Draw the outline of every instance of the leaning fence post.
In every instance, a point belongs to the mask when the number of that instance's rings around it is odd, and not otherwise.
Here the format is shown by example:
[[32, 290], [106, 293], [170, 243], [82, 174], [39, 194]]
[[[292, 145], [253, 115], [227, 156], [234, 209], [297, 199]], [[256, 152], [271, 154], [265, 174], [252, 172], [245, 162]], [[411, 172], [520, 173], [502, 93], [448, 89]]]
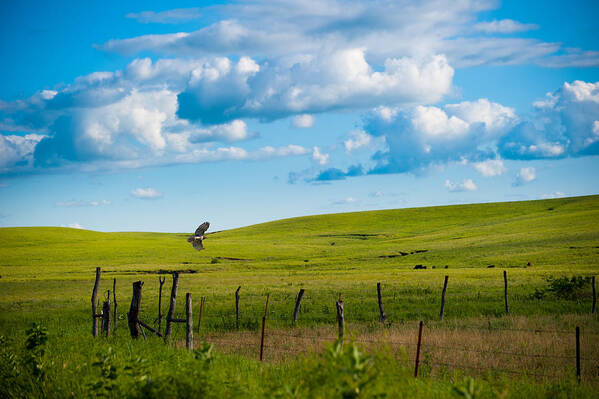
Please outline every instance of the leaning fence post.
[[263, 359], [264, 338], [265, 332], [265, 325], [268, 311], [269, 295], [270, 294], [267, 294], [266, 301], [265, 311], [264, 315], [262, 319], [261, 342], [260, 343], [260, 355], [259, 360], [262, 361]]
[[192, 308], [192, 298], [191, 293], [186, 293], [186, 346], [187, 350], [192, 351], [193, 349], [193, 331]]
[[238, 287], [235, 292], [235, 304], [236, 324], [236, 328], [239, 329], [239, 302], [240, 298], [239, 293], [241, 286], [238, 286]]
[[198, 333], [200, 332], [202, 316], [203, 312], [203, 307], [205, 299], [206, 298], [202, 296], [200, 299], [200, 305], [198, 321]]
[[102, 313], [102, 321], [101, 330], [103, 334], [107, 337], [110, 335], [110, 290], [108, 290], [107, 293], [107, 297], [106, 301], [103, 302]]
[[592, 312], [590, 313], [594, 314], [596, 312], [596, 308], [597, 298], [595, 280], [595, 276], [592, 276], [592, 287], [593, 295]]
[[305, 291], [304, 289], [300, 289], [300, 290], [297, 297], [295, 306], [293, 314], [293, 322], [294, 324], [297, 323], [297, 320], [301, 302], [303, 296]]
[[576, 374], [578, 383], [580, 383], [581, 379], [581, 375], [580, 356], [580, 327], [576, 325]]
[[507, 273], [504, 269], [503, 273], [504, 281], [504, 292], [505, 306], [505, 310], [506, 314], [509, 314], [508, 295], [508, 286]]
[[96, 274], [94, 286], [93, 288], [91, 301], [92, 303], [92, 331], [93, 337], [97, 337], [98, 327], [97, 320], [99, 316], [97, 312], [97, 304], [96, 300], [97, 298], [97, 294], [99, 287], [101, 272], [101, 268], [97, 266], [96, 270]]
[[440, 319], [442, 320], [444, 315], [444, 311], [445, 299], [446, 292], [448, 281], [448, 276], [445, 276], [444, 283], [444, 287], [443, 287], [441, 303], [440, 315]]
[[166, 341], [170, 337], [172, 326], [172, 321], [175, 309], [177, 293], [179, 274], [178, 272], [173, 272], [173, 279], [171, 293], [169, 308], [167, 315], [165, 332], [164, 337]]
[[386, 316], [383, 307], [382, 301], [381, 284], [380, 282], [377, 282], [377, 291], [378, 303], [380, 315], [380, 322], [385, 322], [386, 318]]
[[113, 328], [114, 326], [113, 330], [116, 331], [117, 327], [117, 309], [116, 290], [116, 278], [114, 278], [113, 281]]
[[133, 283], [133, 294], [131, 303], [130, 308], [128, 314], [128, 323], [130, 331], [131, 337], [134, 339], [138, 338], [140, 334], [139, 323], [139, 313], [141, 305], [141, 300], [143, 281], [138, 281]]
[[418, 337], [416, 354], [415, 363], [414, 377], [418, 377], [418, 371], [420, 354], [422, 337], [423, 325], [423, 321], [419, 321], [419, 330]]
[[337, 314], [338, 328], [338, 339], [343, 345], [344, 331], [344, 303], [341, 298], [341, 294], [339, 294], [339, 298], [337, 302], [336, 303]]

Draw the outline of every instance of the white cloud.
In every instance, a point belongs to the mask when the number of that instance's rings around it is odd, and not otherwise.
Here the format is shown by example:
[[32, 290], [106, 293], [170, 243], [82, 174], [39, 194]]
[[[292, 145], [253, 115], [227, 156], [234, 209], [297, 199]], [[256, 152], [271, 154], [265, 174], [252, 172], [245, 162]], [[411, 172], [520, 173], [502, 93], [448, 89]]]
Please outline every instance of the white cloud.
[[23, 136], [17, 135], [0, 135], [0, 173], [9, 170], [15, 166], [24, 165], [28, 165], [32, 164], [33, 154], [35, 147], [44, 136], [35, 134], [28, 134]]
[[545, 98], [534, 103], [535, 111], [531, 119], [523, 122], [517, 126], [511, 134], [504, 137], [499, 143], [499, 148], [503, 158], [520, 159], [553, 158], [572, 156], [599, 155], [599, 134], [595, 123], [599, 118], [599, 83], [575, 81], [571, 83], [566, 82], [559, 90], [547, 94]]
[[362, 130], [357, 130], [349, 132], [350, 138], [344, 141], [344, 146], [347, 152], [350, 152], [357, 149], [368, 145], [371, 143], [372, 137]]
[[478, 162], [474, 163], [473, 165], [476, 170], [484, 176], [487, 177], [499, 176], [503, 174], [507, 170], [504, 165], [503, 161], [499, 159], [491, 159], [486, 161]]
[[445, 187], [447, 187], [449, 191], [454, 192], [475, 191], [477, 188], [476, 184], [474, 183], [472, 179], [466, 179], [459, 183], [454, 183], [449, 180], [445, 180]]
[[145, 11], [137, 13], [129, 13], [125, 16], [128, 18], [135, 19], [139, 22], [144, 23], [160, 23], [164, 24], [186, 22], [195, 19], [201, 18], [202, 14], [199, 8], [195, 7], [196, 8], [185, 8], [175, 9], [159, 12], [149, 11]]
[[326, 165], [328, 162], [329, 158], [329, 154], [325, 154], [321, 152], [319, 147], [315, 146], [313, 149], [312, 158], [315, 161], [320, 165]]
[[95, 200], [90, 201], [76, 200], [69, 200], [67, 201], [59, 201], [54, 204], [58, 207], [96, 207], [102, 205], [110, 205], [112, 201], [104, 200], [99, 201]]
[[473, 102], [466, 102], [446, 105], [442, 108], [431, 106], [417, 106], [410, 109], [399, 111], [390, 117], [375, 110], [365, 118], [364, 130], [371, 135], [384, 138], [388, 148], [375, 154], [374, 160], [378, 163], [370, 173], [399, 173], [419, 170], [437, 164], [444, 164], [450, 162], [466, 162], [470, 160], [481, 162], [494, 156], [492, 152], [496, 141], [517, 123], [518, 119], [513, 109], [484, 99]]
[[77, 229], [83, 229], [83, 228], [79, 223], [75, 222], [76, 223], [69, 223], [66, 225], [62, 224], [61, 227], [65, 227]]
[[[579, 49], [564, 49], [560, 43], [550, 43], [531, 38], [503, 37], [496, 35], [511, 34], [537, 29], [538, 25], [523, 23], [510, 19], [477, 22], [477, 14], [497, 8], [496, 0], [467, 0], [458, 2], [447, 0], [431, 0], [415, 2], [394, 1], [373, 3], [356, 0], [343, 1], [339, 0], [307, 1], [279, 0], [243, 2], [210, 7], [207, 13], [218, 14], [222, 18], [195, 32], [144, 36], [120, 40], [111, 40], [102, 46], [104, 50], [132, 54], [149, 51], [159, 54], [188, 56], [227, 55], [231, 54], [275, 58], [322, 53], [333, 48], [366, 48], [369, 57], [378, 63], [397, 56], [418, 57], [435, 54], [446, 54], [453, 65], [462, 66], [489, 64], [509, 64], [552, 63], [557, 66], [599, 65], [599, 58]], [[158, 19], [169, 12], [132, 14], [136, 18]], [[203, 13], [203, 9], [198, 9], [197, 14]]]
[[293, 127], [300, 128], [309, 128], [315, 125], [315, 118], [313, 115], [307, 114], [302, 114], [300, 115], [294, 116], [291, 120], [291, 124]]
[[356, 203], [358, 201], [356, 198], [352, 197], [347, 197], [345, 199], [333, 202], [334, 205], [347, 205]]
[[544, 194], [540, 197], [543, 199], [561, 198], [566, 196], [566, 194], [564, 192], [558, 191], [556, 192], [555, 192], [547, 194]]
[[146, 187], [148, 188], [137, 188], [130, 191], [130, 193], [133, 197], [141, 199], [155, 199], [159, 198], [163, 196], [163, 194], [155, 189], [150, 187]]
[[514, 186], [520, 186], [531, 182], [535, 180], [536, 178], [536, 171], [534, 167], [522, 167], [518, 173], [517, 172], [515, 183], [514, 181]]
[[473, 30], [480, 31], [487, 33], [509, 33], [522, 32], [526, 31], [539, 29], [539, 26], [535, 24], [526, 24], [516, 21], [509, 19], [504, 19], [500, 20], [496, 20], [485, 22], [476, 23]]

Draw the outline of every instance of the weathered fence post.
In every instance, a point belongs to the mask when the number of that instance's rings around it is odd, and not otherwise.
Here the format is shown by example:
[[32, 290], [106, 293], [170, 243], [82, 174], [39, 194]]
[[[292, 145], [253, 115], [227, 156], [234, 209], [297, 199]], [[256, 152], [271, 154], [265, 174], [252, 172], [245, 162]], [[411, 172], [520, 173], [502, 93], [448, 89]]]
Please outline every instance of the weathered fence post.
[[202, 316], [203, 312], [203, 307], [205, 299], [206, 298], [202, 296], [200, 299], [200, 307], [198, 321], [198, 333], [200, 332]]
[[239, 302], [240, 298], [239, 293], [241, 286], [240, 286], [236, 289], [235, 294], [235, 305], [236, 323], [236, 328], [239, 329]]
[[443, 288], [441, 301], [440, 318], [442, 320], [444, 315], [444, 311], [445, 299], [446, 292], [448, 281], [448, 276], [445, 276], [444, 282], [444, 286]]
[[116, 278], [114, 278], [113, 281], [113, 330], [116, 331], [117, 327], [117, 309], [116, 290]]
[[107, 338], [110, 334], [110, 290], [108, 290], [107, 293], [107, 297], [106, 301], [103, 302], [102, 313], [102, 321], [101, 328], [102, 334], [104, 334]]
[[415, 363], [414, 377], [418, 377], [418, 371], [420, 354], [422, 337], [423, 325], [423, 321], [419, 321], [419, 329], [417, 345]]
[[503, 273], [504, 281], [504, 292], [505, 306], [505, 310], [506, 314], [509, 314], [508, 295], [508, 286], [507, 273], [504, 269]]
[[92, 303], [92, 331], [93, 337], [97, 337], [98, 327], [97, 320], [99, 316], [97, 312], [97, 295], [99, 287], [101, 272], [101, 268], [97, 266], [96, 270], [96, 274], [94, 286], [93, 288], [91, 301]]
[[187, 350], [192, 351], [193, 349], [193, 331], [192, 308], [192, 298], [191, 293], [186, 293], [186, 346]]
[[592, 276], [592, 287], [593, 295], [592, 312], [590, 313], [594, 314], [596, 312], [596, 308], [597, 298], [595, 280], [595, 276]]
[[265, 325], [268, 312], [269, 294], [267, 294], [266, 301], [265, 311], [264, 315], [262, 319], [261, 342], [260, 343], [260, 355], [259, 360], [262, 361], [263, 359], [264, 338], [265, 332]]
[[165, 282], [166, 278], [164, 277], [159, 277], [159, 284], [160, 284], [159, 288], [159, 292], [158, 311], [158, 315], [157, 319], [158, 323], [158, 331], [161, 331], [161, 327], [162, 315], [161, 309], [162, 289], [163, 285]]
[[580, 356], [580, 327], [576, 325], [576, 374], [578, 383], [580, 383], [581, 379], [581, 375]]
[[377, 282], [377, 291], [378, 303], [380, 315], [380, 322], [382, 322], [384, 323], [386, 319], [386, 316], [383, 307], [382, 301], [381, 284], [380, 282]]
[[305, 291], [304, 289], [300, 289], [299, 293], [298, 293], [294, 310], [293, 315], [293, 322], [294, 324], [297, 323], [298, 313], [299, 313], [301, 301]]
[[173, 279], [170, 300], [169, 309], [167, 315], [165, 332], [164, 337], [166, 341], [170, 337], [172, 326], [172, 321], [175, 309], [177, 293], [179, 274], [178, 272], [173, 272]]
[[139, 323], [139, 313], [141, 305], [141, 300], [143, 281], [138, 281], [133, 283], [133, 294], [130, 307], [128, 314], [128, 323], [130, 331], [131, 337], [134, 339], [138, 338], [140, 334]]
[[341, 294], [339, 294], [339, 298], [337, 302], [336, 303], [337, 314], [338, 328], [338, 339], [343, 345], [344, 333], [344, 303], [341, 298]]

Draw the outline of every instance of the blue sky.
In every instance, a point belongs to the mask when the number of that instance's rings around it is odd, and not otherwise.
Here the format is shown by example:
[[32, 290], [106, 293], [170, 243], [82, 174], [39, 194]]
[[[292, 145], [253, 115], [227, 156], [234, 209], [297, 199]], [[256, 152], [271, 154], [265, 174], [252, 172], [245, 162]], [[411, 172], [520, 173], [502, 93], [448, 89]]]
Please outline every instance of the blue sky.
[[4, 1], [0, 7], [0, 226], [71, 226], [103, 231], [190, 231], [206, 219], [218, 230], [300, 215], [447, 204], [523, 200], [599, 193], [599, 29], [595, 20], [599, 7], [596, 1], [578, 1], [575, 6], [558, 1], [371, 1], [275, 1], [199, 2]]

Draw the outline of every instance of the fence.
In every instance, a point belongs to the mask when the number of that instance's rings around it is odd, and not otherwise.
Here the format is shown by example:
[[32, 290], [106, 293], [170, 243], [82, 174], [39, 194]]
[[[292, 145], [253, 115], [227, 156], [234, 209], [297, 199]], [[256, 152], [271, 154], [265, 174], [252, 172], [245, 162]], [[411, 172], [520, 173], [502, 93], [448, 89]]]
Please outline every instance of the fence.
[[[359, 331], [365, 327], [356, 324], [349, 339], [361, 345], [389, 349], [394, 356], [406, 364], [414, 364], [414, 375], [418, 376], [420, 370], [432, 374], [446, 373], [450, 370], [463, 370], [472, 373], [497, 373], [523, 375], [538, 378], [564, 378], [574, 375], [578, 378], [594, 379], [599, 377], [599, 345], [595, 342], [599, 334], [583, 331], [578, 327], [571, 330], [486, 327], [472, 325], [456, 327], [445, 323], [436, 324], [420, 322], [418, 328], [391, 328], [384, 310], [381, 284], [377, 283], [377, 300], [379, 312], [379, 327], [372, 331]], [[200, 298], [196, 341], [200, 339], [211, 343], [224, 352], [255, 356], [260, 360], [279, 361], [298, 354], [321, 350], [327, 342], [347, 340], [345, 323], [344, 304], [340, 294], [335, 304], [337, 327], [336, 333], [328, 327], [317, 326], [309, 329], [294, 328], [289, 330], [271, 329], [267, 327], [269, 295], [259, 297], [266, 300], [259, 337], [254, 331], [240, 331], [240, 286], [235, 291], [235, 312], [216, 315], [207, 313], [204, 307], [205, 297]], [[131, 337], [138, 338], [140, 330], [145, 339], [144, 328], [160, 336], [162, 316], [161, 303], [164, 278], [160, 279], [158, 319], [158, 330], [154, 329], [139, 319], [143, 281], [133, 282], [133, 297], [128, 314]], [[174, 318], [179, 274], [174, 272], [169, 308], [166, 319], [165, 340], [171, 335], [172, 323], [186, 323], [186, 348], [191, 351], [194, 346], [191, 293], [186, 294], [185, 319]], [[109, 336], [111, 322], [110, 291], [108, 291], [101, 312], [97, 313], [98, 308], [97, 297], [101, 271], [97, 267], [95, 284], [92, 293], [92, 334], [97, 337], [97, 320], [101, 318], [103, 335]], [[221, 321], [229, 330], [216, 335], [202, 331], [202, 320]], [[301, 289], [295, 299], [293, 310], [293, 324], [295, 327], [305, 290]], [[445, 301], [449, 276], [445, 276], [441, 299], [439, 320], [443, 320]], [[509, 315], [507, 274], [503, 272], [505, 313]], [[592, 277], [593, 304], [591, 313], [595, 313], [596, 303], [595, 277]], [[116, 306], [116, 278], [113, 282], [113, 302]], [[115, 306], [112, 322], [114, 332], [117, 319]], [[251, 327], [257, 330], [260, 323], [257, 317]]]

